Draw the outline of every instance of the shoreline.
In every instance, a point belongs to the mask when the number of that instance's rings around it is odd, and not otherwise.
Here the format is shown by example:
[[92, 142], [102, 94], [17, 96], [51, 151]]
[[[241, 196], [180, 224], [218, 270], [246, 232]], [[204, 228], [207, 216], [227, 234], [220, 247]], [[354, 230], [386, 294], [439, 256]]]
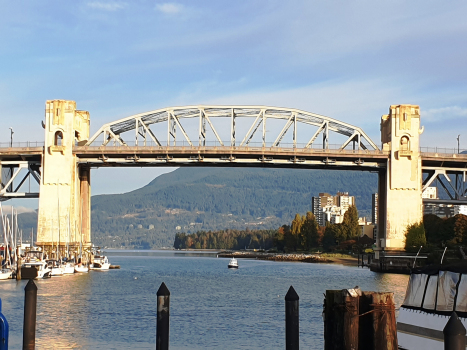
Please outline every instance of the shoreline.
[[357, 266], [358, 262], [358, 258], [348, 257], [324, 257], [318, 254], [292, 253], [270, 253], [254, 252], [232, 251], [220, 251], [217, 256], [225, 258], [241, 258], [274, 261], [302, 262], [307, 263], [325, 263], [340, 264], [346, 266]]

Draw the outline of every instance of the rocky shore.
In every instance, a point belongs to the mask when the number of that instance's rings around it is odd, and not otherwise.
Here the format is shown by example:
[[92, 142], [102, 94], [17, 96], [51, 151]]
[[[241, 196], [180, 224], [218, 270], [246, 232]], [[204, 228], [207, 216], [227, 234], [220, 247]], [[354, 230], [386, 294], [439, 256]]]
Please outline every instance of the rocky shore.
[[357, 266], [357, 259], [349, 258], [344, 258], [324, 257], [318, 254], [290, 253], [291, 254], [276, 253], [256, 252], [252, 251], [248, 252], [244, 251], [223, 251], [218, 253], [218, 257], [233, 258], [231, 257], [240, 258], [245, 258], [262, 260], [281, 261], [308, 262], [306, 263], [340, 263], [346, 265], [353, 266], [351, 265]]

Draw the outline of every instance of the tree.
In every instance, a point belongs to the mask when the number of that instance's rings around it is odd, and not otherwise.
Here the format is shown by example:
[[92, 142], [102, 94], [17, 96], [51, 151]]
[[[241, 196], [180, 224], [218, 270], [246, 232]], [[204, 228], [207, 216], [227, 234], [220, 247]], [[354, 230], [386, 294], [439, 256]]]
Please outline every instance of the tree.
[[301, 230], [304, 221], [301, 215], [297, 213], [294, 219], [291, 224], [291, 236], [289, 241], [287, 245], [289, 249], [291, 249], [295, 251], [297, 250], [297, 246], [301, 243]]
[[463, 242], [467, 242], [467, 216], [466, 216], [462, 214], [459, 214], [454, 217], [455, 218], [454, 227], [454, 237], [451, 241], [450, 243], [456, 244], [460, 244]]
[[444, 237], [441, 236], [441, 234], [443, 223], [443, 219], [442, 219], [436, 215], [432, 214], [428, 214], [423, 217], [423, 222], [425, 230], [427, 242], [430, 244], [437, 244], [442, 242]]
[[319, 243], [318, 224], [313, 213], [307, 211], [305, 219], [301, 228], [301, 245], [304, 250], [309, 250], [313, 247], [317, 247]]
[[416, 252], [422, 246], [426, 246], [426, 239], [425, 230], [424, 226], [422, 222], [417, 222], [419, 223], [414, 223], [407, 226], [405, 237], [405, 250], [409, 252]]
[[327, 223], [324, 230], [324, 233], [322, 241], [323, 249], [327, 251], [329, 251], [332, 247], [336, 245], [336, 238], [335, 234], [336, 234], [334, 227], [335, 225]]
[[346, 239], [349, 239], [358, 237], [360, 232], [359, 228], [358, 217], [358, 213], [357, 209], [355, 205], [351, 205], [345, 213], [344, 216], [342, 224], [343, 225], [346, 232]]

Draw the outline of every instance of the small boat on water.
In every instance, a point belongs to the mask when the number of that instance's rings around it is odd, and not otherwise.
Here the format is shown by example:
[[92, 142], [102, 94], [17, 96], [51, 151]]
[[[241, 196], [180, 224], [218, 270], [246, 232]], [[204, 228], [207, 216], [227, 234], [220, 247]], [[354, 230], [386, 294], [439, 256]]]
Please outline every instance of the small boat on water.
[[89, 270], [88, 266], [84, 265], [80, 263], [74, 266], [74, 271], [77, 273], [87, 273]]
[[443, 330], [454, 310], [463, 324], [467, 329], [467, 263], [462, 264], [430, 266], [413, 270], [410, 277], [404, 302], [400, 308], [397, 320], [397, 337], [400, 348], [410, 350], [417, 349], [444, 350]]
[[75, 266], [74, 262], [67, 262], [63, 265], [62, 266], [63, 270], [63, 274], [74, 274], [75, 272]]
[[93, 261], [93, 263], [90, 268], [92, 269], [90, 270], [109, 270], [110, 266], [107, 256], [103, 256], [95, 255]]
[[50, 260], [46, 260], [48, 266], [51, 271], [51, 276], [62, 276], [64, 273], [64, 269], [60, 262], [60, 261], [53, 259], [48, 259]]
[[238, 263], [237, 259], [233, 258], [231, 258], [229, 262], [228, 267], [230, 269], [238, 269]]
[[24, 279], [38, 279], [47, 278], [51, 277], [51, 270], [48, 266], [47, 262], [41, 260], [39, 261], [32, 261], [24, 263], [21, 268], [21, 278]]
[[13, 269], [4, 268], [0, 270], [0, 280], [4, 280], [12, 278]]

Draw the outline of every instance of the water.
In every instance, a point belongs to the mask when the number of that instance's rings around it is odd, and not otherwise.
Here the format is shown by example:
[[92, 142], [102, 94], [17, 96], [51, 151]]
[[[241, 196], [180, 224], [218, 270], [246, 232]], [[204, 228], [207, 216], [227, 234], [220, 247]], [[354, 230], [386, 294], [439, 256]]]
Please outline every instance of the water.
[[[116, 251], [107, 253], [112, 264], [120, 264], [122, 269], [59, 277], [37, 281], [38, 297], [36, 349], [154, 349], [156, 324], [156, 293], [161, 283], [165, 282], [170, 291], [170, 346], [171, 350], [206, 349], [283, 349], [285, 342], [285, 295], [292, 284], [300, 297], [300, 347], [310, 349], [323, 349], [323, 324], [322, 317], [323, 293], [328, 289], [352, 288], [358, 285], [362, 290], [377, 291], [394, 291], [398, 306], [402, 302], [409, 276], [373, 273], [366, 269], [329, 264], [314, 264], [249, 260], [239, 260], [239, 270], [227, 270], [228, 259], [217, 259], [214, 254], [198, 254], [167, 252], [142, 252]], [[0, 294], [3, 304], [3, 312], [10, 324], [10, 349], [20, 349], [22, 342], [22, 330], [25, 281], [17, 281], [0, 281]]]

